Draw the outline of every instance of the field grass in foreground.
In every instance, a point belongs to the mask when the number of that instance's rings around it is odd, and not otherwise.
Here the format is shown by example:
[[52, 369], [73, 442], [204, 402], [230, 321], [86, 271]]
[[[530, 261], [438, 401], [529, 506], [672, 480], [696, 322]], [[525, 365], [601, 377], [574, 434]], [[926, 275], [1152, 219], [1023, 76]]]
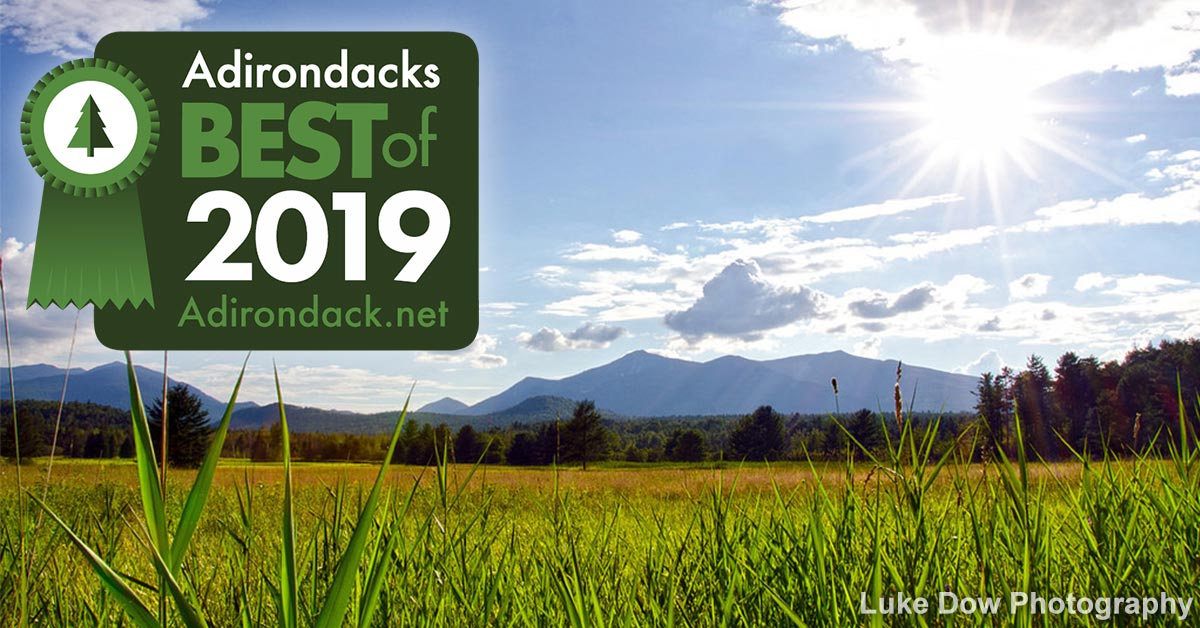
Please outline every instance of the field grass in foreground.
[[[805, 465], [578, 470], [479, 468], [461, 490], [470, 468], [393, 468], [382, 521], [397, 521], [390, 569], [371, 626], [848, 626], [868, 623], [857, 614], [859, 592], [902, 590], [920, 596], [950, 589], [965, 595], [1005, 595], [1013, 589], [1051, 593], [1200, 596], [1200, 506], [1194, 481], [1168, 461], [1029, 466], [1028, 476], [1003, 479], [997, 466], [947, 466], [915, 505], [902, 487], [907, 479], [875, 465], [809, 467]], [[283, 466], [222, 461], [181, 573], [212, 626], [276, 626]], [[136, 473], [133, 463], [57, 462], [47, 503], [139, 593], [151, 600], [158, 581], [144, 557]], [[312, 625], [375, 473], [373, 465], [293, 465], [297, 539], [298, 625]], [[31, 626], [131, 626], [83, 560], [47, 520], [32, 536]], [[16, 513], [11, 466], [0, 467], [0, 506], [4, 522], [0, 616], [15, 617], [13, 546]], [[1088, 625], [1086, 617], [956, 616], [953, 625]], [[178, 518], [193, 473], [172, 471], [167, 494], [168, 519]], [[920, 625], [918, 618], [889, 618], [885, 625]], [[361, 609], [351, 607], [345, 625], [356, 625]], [[951, 617], [925, 616], [928, 625], [950, 623]], [[38, 477], [44, 470], [34, 465], [24, 477]], [[1140, 619], [1115, 624], [1143, 625]]]
[[[1170, 459], [1046, 466], [1027, 462], [1016, 422], [1017, 458], [986, 466], [956, 465], [954, 448], [933, 459], [936, 421], [919, 434], [896, 403], [899, 438], [888, 441], [886, 454], [859, 465], [657, 469], [523, 470], [473, 467], [388, 468], [401, 432], [402, 414], [381, 467], [291, 464], [286, 412], [280, 411], [283, 464], [265, 467], [219, 461], [241, 377], [199, 472], [160, 479], [131, 359], [127, 356], [136, 462], [62, 465], [44, 496], [18, 490], [17, 468], [5, 467], [0, 498], [0, 611], [7, 626], [251, 627], [490, 626], [586, 627], [661, 626], [821, 626], [884, 625], [884, 617], [859, 615], [860, 595], [875, 601], [895, 592], [930, 598], [941, 592], [1005, 598], [1014, 590], [1050, 596], [1200, 598], [1200, 461], [1180, 398], [1179, 442], [1169, 444]], [[1016, 614], [890, 616], [887, 625], [1085, 625], [1097, 623], [1091, 615], [1032, 615], [1025, 606]], [[1117, 619], [1120, 625], [1178, 624], [1173, 615]]]

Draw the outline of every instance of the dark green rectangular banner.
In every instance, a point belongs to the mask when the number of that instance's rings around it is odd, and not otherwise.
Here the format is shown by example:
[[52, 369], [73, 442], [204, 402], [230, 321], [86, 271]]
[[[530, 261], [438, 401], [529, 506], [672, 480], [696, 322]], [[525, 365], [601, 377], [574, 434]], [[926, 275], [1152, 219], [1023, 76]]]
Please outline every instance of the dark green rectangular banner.
[[[95, 63], [129, 79], [132, 87], [106, 88], [107, 80], [84, 76], [74, 85], [99, 85], [86, 94], [71, 85], [54, 89], [58, 97], [36, 113], [45, 128], [69, 126], [61, 141], [80, 164], [62, 170], [68, 180], [56, 186], [48, 176], [38, 243], [60, 249], [39, 260], [43, 303], [88, 299], [96, 303], [95, 329], [104, 345], [125, 349], [460, 349], [474, 340], [478, 324], [478, 57], [472, 40], [457, 33], [246, 33], [121, 33], [107, 36], [97, 45]], [[87, 160], [116, 151], [114, 161], [130, 150], [131, 175], [116, 182], [87, 180]], [[93, 267], [104, 300], [72, 293], [76, 274], [86, 283]], [[107, 260], [137, 259], [144, 240], [145, 263]]]

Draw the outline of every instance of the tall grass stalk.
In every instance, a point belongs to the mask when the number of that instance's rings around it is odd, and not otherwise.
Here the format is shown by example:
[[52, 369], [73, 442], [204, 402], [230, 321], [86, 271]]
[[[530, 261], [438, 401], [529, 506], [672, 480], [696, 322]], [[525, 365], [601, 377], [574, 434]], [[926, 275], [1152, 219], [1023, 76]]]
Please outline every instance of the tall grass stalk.
[[0, 307], [3, 311], [4, 336], [12, 415], [12, 426], [15, 468], [15, 477], [17, 492], [17, 532], [18, 542], [15, 557], [18, 574], [18, 610], [17, 627], [24, 628], [28, 625], [29, 566], [26, 542], [27, 526], [27, 509], [25, 501], [21, 467], [22, 467], [17, 409], [17, 396], [15, 392], [15, 378], [12, 357], [11, 340], [5, 286], [3, 278], [3, 263], [0, 259]]
[[[77, 337], [79, 320], [81, 312], [77, 307], [76, 316], [74, 321], [64, 375], [64, 379], [56, 414], [46, 471], [46, 475], [42, 493], [42, 501], [46, 500], [49, 489], [54, 460], [57, 448], [63, 409], [64, 409]], [[41, 512], [39, 512], [38, 523], [34, 529], [40, 528], [41, 518]]]

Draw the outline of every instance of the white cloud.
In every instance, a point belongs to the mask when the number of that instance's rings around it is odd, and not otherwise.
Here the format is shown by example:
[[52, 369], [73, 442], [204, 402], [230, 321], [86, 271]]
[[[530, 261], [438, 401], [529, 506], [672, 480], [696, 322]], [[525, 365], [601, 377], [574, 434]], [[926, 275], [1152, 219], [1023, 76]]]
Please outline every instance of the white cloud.
[[1168, 290], [1191, 285], [1188, 281], [1162, 275], [1154, 275], [1142, 274], [1118, 276], [1109, 276], [1099, 273], [1088, 273], [1079, 277], [1075, 284], [1075, 290], [1083, 292], [1100, 289], [1105, 294], [1123, 297], [1129, 297], [1141, 295], [1156, 295]]
[[1069, 227], [1112, 225], [1122, 226], [1160, 224], [1183, 224], [1200, 222], [1200, 186], [1186, 186], [1159, 197], [1148, 197], [1141, 193], [1128, 193], [1112, 199], [1100, 200], [1089, 199], [1065, 201], [1036, 211], [1037, 218], [1015, 227], [1014, 230], [1036, 232]]
[[[728, 233], [773, 232], [788, 232], [797, 231], [809, 224], [828, 224], [869, 220], [906, 213], [960, 201], [963, 197], [955, 192], [904, 199], [889, 199], [884, 201], [834, 210], [816, 214], [791, 218], [769, 218], [721, 223], [694, 223], [702, 230]], [[672, 230], [692, 226], [687, 223], [675, 223], [664, 228]]]
[[1000, 355], [995, 349], [990, 349], [982, 354], [976, 359], [970, 363], [956, 369], [959, 374], [980, 375], [986, 372], [997, 374], [1007, 365]]
[[962, 200], [961, 196], [955, 193], [948, 193], [910, 199], [892, 199], [879, 203], [863, 205], [800, 218], [801, 222], [808, 222], [820, 224], [867, 220], [909, 212], [938, 205], [942, 205]]
[[1127, 143], [1132, 144], [1140, 143], [1147, 140], [1147, 135], [1143, 133], [1134, 135], [1128, 136], [1123, 140]]
[[1129, 71], [1160, 67], [1166, 69], [1167, 92], [1174, 95], [1187, 95], [1200, 90], [1200, 70], [1192, 62], [1192, 52], [1200, 48], [1200, 31], [1192, 2], [1186, 0], [1129, 2], [1125, 0], [1001, 3], [976, 0], [955, 3], [926, 0], [787, 0], [781, 4], [781, 22], [811, 40], [839, 40], [856, 49], [877, 53], [886, 61], [908, 63], [922, 73], [939, 77], [996, 75], [1021, 80], [1028, 89], [1074, 74], [1114, 70]]
[[1193, 62], [1177, 66], [1165, 74], [1165, 92], [1169, 95], [1181, 97], [1200, 94], [1200, 61]]
[[189, 23], [206, 18], [210, 11], [205, 3], [194, 0], [4, 0], [0, 5], [0, 34], [17, 39], [25, 52], [33, 54], [48, 53], [65, 58], [92, 57], [94, 45], [106, 34], [121, 31], [184, 30]]
[[881, 353], [882, 342], [880, 338], [875, 335], [856, 344], [853, 349], [854, 354], [862, 357], [875, 358], [880, 357]]
[[[850, 315], [869, 321], [878, 321], [884, 319], [903, 319], [905, 327], [924, 327], [927, 319], [965, 308], [972, 296], [987, 291], [991, 287], [984, 279], [968, 274], [960, 274], [941, 285], [926, 281], [898, 292], [889, 292], [859, 288], [848, 290], [839, 298]], [[885, 326], [869, 322], [859, 324], [860, 328], [870, 331], [882, 331]]]
[[[93, 365], [114, 360], [118, 354], [100, 344], [93, 331], [93, 306], [88, 306], [79, 311], [73, 306], [63, 309], [52, 307], [44, 309], [40, 307], [27, 308], [28, 289], [35, 247], [33, 243], [27, 245], [8, 237], [0, 247], [7, 304], [7, 310], [14, 364], [56, 363], [64, 365], [71, 351], [72, 336], [75, 335], [74, 363], [81, 365]], [[74, 331], [78, 315], [78, 333]]]
[[577, 349], [592, 349], [607, 348], [614, 341], [628, 334], [628, 330], [622, 327], [598, 323], [588, 322], [573, 331], [564, 333], [558, 329], [543, 327], [536, 333], [523, 332], [516, 337], [517, 342], [531, 350], [549, 352]]
[[626, 229], [626, 230], [613, 231], [613, 240], [620, 244], [632, 244], [642, 240], [642, 233], [635, 231]]
[[774, 285], [765, 279], [758, 264], [753, 261], [738, 260], [728, 266], [704, 285], [702, 296], [687, 309], [668, 313], [664, 319], [666, 325], [691, 340], [708, 336], [720, 336], [751, 340], [761, 337], [762, 332], [784, 326], [799, 320], [812, 318], [818, 314], [825, 295], [803, 286], [795, 288]]
[[1093, 272], [1082, 275], [1078, 277], [1074, 285], [1075, 291], [1088, 291], [1097, 288], [1102, 287], [1112, 281], [1102, 274], [1097, 272]]
[[564, 278], [570, 271], [566, 267], [558, 265], [547, 265], [539, 268], [533, 273], [533, 278], [544, 284], [552, 286], [560, 286], [565, 284]]
[[1040, 273], [1030, 273], [1016, 279], [1009, 283], [1009, 292], [1012, 299], [1017, 300], [1040, 297], [1045, 295], [1048, 291], [1048, 288], [1051, 277]]
[[650, 261], [661, 259], [662, 255], [647, 245], [627, 246], [614, 246], [603, 244], [580, 244], [565, 258], [574, 261]]
[[499, 341], [494, 336], [479, 334], [469, 347], [457, 351], [437, 352], [425, 352], [417, 354], [415, 360], [418, 362], [452, 364], [466, 364], [479, 369], [488, 369], [501, 367], [507, 364], [507, 359], [495, 352], [499, 345]]
[[[393, 411], [401, 409], [409, 392], [414, 391], [410, 409], [448, 395], [468, 398], [492, 391], [489, 387], [451, 384], [430, 380], [424, 372], [419, 377], [394, 373], [382, 373], [377, 370], [331, 364], [318, 366], [292, 365], [281, 363], [278, 368], [281, 387], [285, 403], [366, 412]], [[220, 399], [229, 395], [240, 370], [240, 359], [226, 362], [172, 370], [171, 376], [194, 386]], [[277, 400], [271, 363], [256, 363], [253, 357], [245, 375], [239, 395], [239, 401], [255, 401], [261, 403], [273, 403]]]
[[480, 314], [497, 317], [509, 317], [528, 304], [521, 302], [491, 302], [489, 303], [484, 303], [480, 305]]
[[934, 302], [936, 289], [931, 283], [926, 283], [913, 287], [894, 297], [889, 298], [886, 294], [877, 291], [869, 298], [851, 301], [848, 306], [852, 313], [862, 318], [873, 319], [889, 318], [903, 314], [920, 311]]

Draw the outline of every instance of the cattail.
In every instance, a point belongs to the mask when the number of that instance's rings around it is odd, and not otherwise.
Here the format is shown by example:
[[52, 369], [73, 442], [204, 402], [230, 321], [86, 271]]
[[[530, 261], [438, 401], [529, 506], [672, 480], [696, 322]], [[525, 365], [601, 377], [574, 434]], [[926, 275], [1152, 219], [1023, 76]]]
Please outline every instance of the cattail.
[[902, 427], [902, 423], [903, 409], [901, 389], [900, 384], [897, 382], [894, 387], [895, 417], [898, 427]]
[[1140, 430], [1141, 424], [1141, 414], [1140, 412], [1135, 415], [1135, 419], [1133, 429], [1133, 442], [1135, 448], [1137, 445], [1138, 435]]
[[831, 380], [832, 387], [835, 398], [835, 410], [836, 414], [840, 415], [840, 404], [838, 396], [838, 387], [837, 378], [833, 377]]
[[831, 379], [832, 388], [835, 395], [835, 397], [838, 393], [838, 385], [836, 377], [835, 377]]

